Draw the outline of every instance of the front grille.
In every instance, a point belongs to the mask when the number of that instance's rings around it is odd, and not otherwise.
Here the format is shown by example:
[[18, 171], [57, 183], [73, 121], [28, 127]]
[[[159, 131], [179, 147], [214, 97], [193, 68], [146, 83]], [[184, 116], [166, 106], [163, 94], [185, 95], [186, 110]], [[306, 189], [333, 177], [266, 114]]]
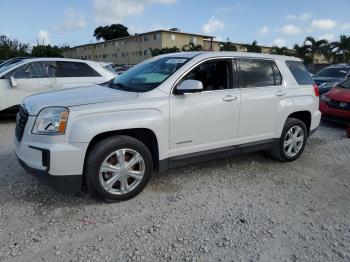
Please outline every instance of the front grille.
[[350, 103], [348, 102], [344, 102], [333, 100], [328, 101], [327, 103], [330, 107], [342, 110], [350, 111]]
[[27, 123], [29, 114], [27, 110], [22, 106], [21, 106], [16, 118], [16, 127], [15, 134], [18, 141], [20, 142], [23, 136], [24, 131], [26, 124]]

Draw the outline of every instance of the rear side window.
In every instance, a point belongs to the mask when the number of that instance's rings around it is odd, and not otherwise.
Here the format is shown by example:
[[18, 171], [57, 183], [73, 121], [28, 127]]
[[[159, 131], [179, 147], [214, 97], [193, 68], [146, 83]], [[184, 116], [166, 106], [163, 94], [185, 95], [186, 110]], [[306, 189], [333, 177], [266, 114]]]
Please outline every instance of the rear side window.
[[240, 71], [240, 87], [244, 88], [255, 87], [261, 87], [270, 86], [281, 85], [282, 81], [282, 77], [276, 65], [273, 61], [268, 60], [254, 59], [237, 59], [239, 65]]
[[310, 74], [304, 65], [301, 61], [286, 61], [286, 64], [293, 75], [295, 79], [299, 85], [312, 85], [314, 82]]
[[99, 77], [100, 75], [99, 73], [95, 71], [95, 70], [85, 63], [77, 62], [70, 62], [60, 61], [56, 63], [58, 64], [57, 74], [57, 77]]

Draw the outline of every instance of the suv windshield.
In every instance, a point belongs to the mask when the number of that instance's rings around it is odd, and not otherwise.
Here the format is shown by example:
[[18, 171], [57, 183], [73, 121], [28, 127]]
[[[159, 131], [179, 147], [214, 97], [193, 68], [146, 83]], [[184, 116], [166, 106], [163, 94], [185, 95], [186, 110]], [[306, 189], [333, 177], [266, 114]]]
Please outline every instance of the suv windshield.
[[324, 77], [341, 78], [345, 78], [346, 76], [349, 72], [349, 68], [343, 67], [338, 67], [336, 68], [326, 68], [322, 70], [316, 74], [315, 73], [315, 77]]
[[157, 87], [181, 67], [189, 60], [188, 58], [174, 57], [164, 57], [145, 62], [128, 70], [124, 73], [115, 78], [107, 84], [109, 87], [131, 92], [147, 92]]

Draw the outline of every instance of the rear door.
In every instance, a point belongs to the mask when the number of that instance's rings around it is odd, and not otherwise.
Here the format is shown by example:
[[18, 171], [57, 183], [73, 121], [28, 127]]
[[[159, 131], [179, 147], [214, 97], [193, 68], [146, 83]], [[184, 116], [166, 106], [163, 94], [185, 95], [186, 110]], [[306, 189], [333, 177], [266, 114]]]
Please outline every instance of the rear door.
[[57, 78], [58, 88], [70, 88], [75, 87], [86, 86], [100, 83], [104, 81], [102, 76], [88, 64], [83, 62], [63, 61], [58, 61], [57, 64], [58, 65], [57, 70]]
[[236, 58], [239, 70], [239, 87], [241, 95], [241, 101], [239, 121], [238, 144], [247, 143], [269, 139], [276, 137], [275, 131], [278, 120], [278, 110], [280, 101], [285, 95], [285, 89], [282, 84], [282, 76], [278, 69], [276, 64], [273, 60], [249, 58]]

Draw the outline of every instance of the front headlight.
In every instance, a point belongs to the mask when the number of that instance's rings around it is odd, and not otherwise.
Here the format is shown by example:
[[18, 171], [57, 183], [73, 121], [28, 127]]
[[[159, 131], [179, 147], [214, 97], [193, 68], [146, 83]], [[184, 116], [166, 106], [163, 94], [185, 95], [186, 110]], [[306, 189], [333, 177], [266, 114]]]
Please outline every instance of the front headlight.
[[41, 110], [37, 117], [34, 125], [32, 131], [33, 134], [50, 135], [61, 135], [65, 133], [66, 127], [67, 122], [69, 114], [69, 110], [67, 108], [59, 107], [48, 107], [50, 108], [45, 108]]
[[320, 101], [325, 102], [330, 102], [331, 100], [329, 97], [324, 94], [322, 96], [321, 94]]

